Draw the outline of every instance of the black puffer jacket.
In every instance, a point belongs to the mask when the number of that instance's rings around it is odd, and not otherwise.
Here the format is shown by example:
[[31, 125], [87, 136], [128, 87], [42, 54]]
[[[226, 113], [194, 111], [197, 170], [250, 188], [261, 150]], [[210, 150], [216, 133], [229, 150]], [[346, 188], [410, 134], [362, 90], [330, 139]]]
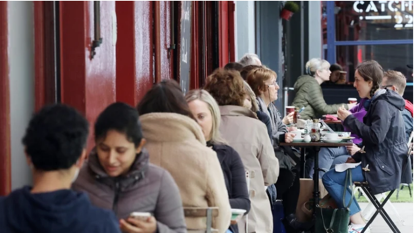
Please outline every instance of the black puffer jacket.
[[344, 121], [344, 125], [350, 129], [354, 133], [358, 135], [363, 139], [362, 144], [366, 153], [356, 153], [353, 157], [357, 162], [362, 161], [362, 167], [369, 165], [370, 172], [363, 172], [374, 194], [378, 194], [395, 189], [399, 187], [403, 166], [407, 161], [407, 153], [408, 149], [406, 140], [404, 123], [401, 113], [405, 106], [405, 103], [402, 97], [394, 91], [386, 90], [379, 90], [371, 100], [367, 108], [367, 113], [363, 120], [364, 124], [352, 115], [348, 116]]

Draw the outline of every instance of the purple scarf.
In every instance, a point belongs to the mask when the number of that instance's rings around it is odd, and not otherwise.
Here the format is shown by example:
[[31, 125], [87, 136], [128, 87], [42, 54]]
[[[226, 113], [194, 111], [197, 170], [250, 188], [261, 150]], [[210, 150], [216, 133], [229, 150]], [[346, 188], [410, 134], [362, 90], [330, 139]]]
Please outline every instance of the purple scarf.
[[[355, 116], [359, 121], [363, 122], [363, 119], [367, 112], [364, 107], [364, 102], [369, 99], [365, 98], [364, 98], [360, 100], [359, 104], [358, 104], [350, 110], [350, 111], [354, 117]], [[363, 141], [362, 140], [358, 135], [352, 133], [351, 136], [356, 138], [352, 140], [354, 144], [359, 144]], [[346, 132], [351, 132], [351, 130], [347, 128], [343, 125], [345, 133]]]

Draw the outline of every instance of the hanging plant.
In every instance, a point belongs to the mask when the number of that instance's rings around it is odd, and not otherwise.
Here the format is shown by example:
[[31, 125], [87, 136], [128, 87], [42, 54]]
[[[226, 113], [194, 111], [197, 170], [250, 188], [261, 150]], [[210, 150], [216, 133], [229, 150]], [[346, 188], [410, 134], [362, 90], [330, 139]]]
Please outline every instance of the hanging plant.
[[286, 19], [284, 20], [289, 20], [293, 14], [294, 13], [300, 10], [298, 4], [292, 1], [287, 1], [284, 6], [284, 7], [281, 12], [281, 18]]

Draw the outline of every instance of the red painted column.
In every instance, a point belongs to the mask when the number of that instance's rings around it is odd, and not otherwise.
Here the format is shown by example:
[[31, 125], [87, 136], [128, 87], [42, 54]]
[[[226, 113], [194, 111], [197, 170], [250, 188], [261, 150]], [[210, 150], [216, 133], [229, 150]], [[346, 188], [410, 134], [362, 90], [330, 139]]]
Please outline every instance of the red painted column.
[[235, 18], [235, 5], [234, 1], [229, 1], [228, 4], [228, 29], [229, 37], [228, 35], [229, 43], [229, 62], [235, 62], [235, 22], [234, 24]]
[[134, 106], [136, 105], [135, 96], [136, 78], [135, 41], [135, 2], [131, 1], [116, 1], [117, 24], [118, 32], [117, 38], [116, 53], [116, 97], [117, 101], [124, 102]]
[[224, 67], [229, 61], [229, 44], [228, 46], [229, 40], [229, 32], [228, 23], [229, 25], [228, 18], [229, 20], [228, 14], [229, 16], [228, 7], [228, 2], [226, 1], [219, 1], [219, 34], [219, 67]]
[[34, 29], [35, 43], [35, 58], [36, 56], [35, 63], [35, 111], [37, 111], [46, 103], [45, 96], [45, 82], [44, 57], [45, 50], [44, 43], [44, 1], [38, 1], [34, 3], [34, 25], [35, 31]]
[[153, 86], [153, 42], [152, 21], [153, 17], [152, 12], [152, 7], [153, 3], [146, 1], [135, 2], [117, 1], [116, 4], [118, 31], [116, 50], [116, 85], [117, 101], [125, 102], [135, 107], [145, 94]]
[[155, 2], [159, 4], [159, 17], [160, 15], [159, 23], [160, 49], [157, 55], [160, 56], [160, 72], [161, 80], [169, 79], [173, 79], [173, 71], [172, 73], [173, 59], [172, 52], [173, 51], [169, 50], [171, 39], [171, 32], [170, 34], [171, 27], [170, 6], [170, 2], [166, 1]]
[[60, 6], [61, 28], [61, 97], [62, 102], [75, 107], [85, 115], [91, 125], [91, 133], [88, 142], [88, 149], [92, 148], [93, 144], [93, 124], [100, 112], [110, 104], [116, 100], [116, 72], [114, 31], [113, 19], [115, 11], [115, 2], [101, 2], [100, 9], [100, 15], [101, 35], [103, 42], [96, 50], [96, 55], [91, 60], [91, 47], [94, 36], [94, 9], [93, 2], [68, 2], [62, 1]]
[[8, 51], [8, 11], [7, 9], [8, 5], [7, 1], [0, 1], [0, 162], [0, 196], [7, 195], [11, 190], [11, 141], [10, 137], [11, 133], [10, 122], [10, 93], [9, 74]]

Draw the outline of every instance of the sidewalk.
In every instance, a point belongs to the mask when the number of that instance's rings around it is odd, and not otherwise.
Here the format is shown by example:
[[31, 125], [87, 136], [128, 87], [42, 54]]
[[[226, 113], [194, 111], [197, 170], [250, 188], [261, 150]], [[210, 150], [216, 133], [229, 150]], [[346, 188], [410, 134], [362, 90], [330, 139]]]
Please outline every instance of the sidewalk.
[[[412, 233], [414, 224], [413, 223], [413, 203], [393, 203], [393, 204], [403, 221], [405, 225], [399, 222], [398, 218], [394, 211], [386, 207], [385, 209], [391, 218], [395, 223], [400, 231], [403, 233]], [[379, 213], [370, 227], [372, 233], [393, 233], [380, 214]], [[359, 203], [362, 210], [369, 204], [367, 203]]]

